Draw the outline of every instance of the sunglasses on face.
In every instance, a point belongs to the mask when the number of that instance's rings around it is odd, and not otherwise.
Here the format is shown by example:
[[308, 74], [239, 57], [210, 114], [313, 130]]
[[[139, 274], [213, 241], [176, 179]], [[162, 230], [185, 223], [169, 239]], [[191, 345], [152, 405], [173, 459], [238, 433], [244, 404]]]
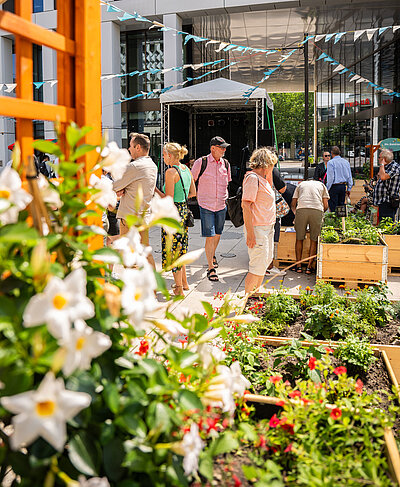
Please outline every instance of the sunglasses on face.
[[330, 155], [329, 154], [325, 154], [325, 155], [322, 156], [324, 157], [330, 157]]

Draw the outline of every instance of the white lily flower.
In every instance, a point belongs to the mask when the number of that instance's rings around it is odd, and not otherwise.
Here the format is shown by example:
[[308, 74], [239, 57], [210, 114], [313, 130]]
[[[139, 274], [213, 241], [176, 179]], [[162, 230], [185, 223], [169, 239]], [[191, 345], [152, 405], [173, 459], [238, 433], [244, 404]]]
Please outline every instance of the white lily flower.
[[180, 323], [174, 320], [170, 319], [156, 319], [158, 320], [153, 320], [153, 324], [158, 328], [163, 331], [173, 336], [186, 335], [189, 331], [183, 327]]
[[214, 328], [210, 330], [209, 330], [202, 335], [197, 342], [197, 344], [200, 344], [205, 343], [214, 339], [219, 335], [222, 329], [222, 327], [218, 327], [220, 328]]
[[239, 362], [236, 361], [231, 364], [230, 368], [232, 379], [232, 387], [233, 393], [238, 394], [241, 398], [244, 394], [245, 390], [249, 388], [252, 384], [241, 374], [241, 367]]
[[101, 478], [97, 477], [93, 477], [89, 479], [87, 479], [83, 476], [79, 476], [78, 480], [79, 482], [79, 487], [110, 487], [110, 485], [107, 478], [105, 477]]
[[38, 187], [43, 200], [45, 203], [49, 204], [50, 208], [54, 210], [60, 208], [64, 203], [61, 201], [59, 193], [51, 186], [46, 178], [43, 174], [40, 174], [38, 178]]
[[36, 391], [29, 391], [0, 399], [2, 406], [16, 415], [12, 420], [14, 431], [10, 438], [11, 447], [15, 450], [19, 449], [22, 445], [29, 445], [40, 436], [57, 450], [62, 451], [66, 441], [66, 422], [75, 416], [80, 411], [90, 405], [91, 397], [88, 393], [71, 391], [65, 389], [64, 381], [60, 378], [56, 379], [53, 373], [49, 371], [44, 378]]
[[121, 294], [121, 303], [123, 310], [136, 325], [140, 325], [144, 318], [146, 313], [152, 311], [158, 307], [158, 303], [155, 297], [154, 292], [157, 286], [153, 271], [146, 268], [142, 270], [134, 269], [124, 269], [121, 275], [121, 278], [125, 284]]
[[187, 477], [192, 474], [198, 470], [198, 462], [200, 454], [204, 448], [205, 444], [201, 439], [199, 433], [199, 429], [197, 424], [193, 423], [191, 426], [190, 431], [185, 434], [182, 441], [172, 447], [173, 451], [184, 457], [183, 462], [184, 472]]
[[174, 263], [174, 267], [181, 267], [185, 265], [188, 265], [192, 263], [198, 259], [203, 253], [205, 249], [204, 248], [186, 253], [179, 257]]
[[100, 332], [95, 331], [82, 320], [79, 319], [74, 322], [74, 327], [67, 338], [60, 340], [60, 345], [66, 349], [66, 356], [62, 370], [65, 376], [70, 376], [76, 369], [89, 370], [92, 358], [99, 356], [112, 345], [111, 339], [106, 335]]
[[233, 321], [239, 323], [246, 323], [250, 324], [260, 320], [260, 318], [255, 316], [251, 314], [241, 314], [243, 315], [238, 315], [231, 317], [228, 318], [229, 321]]
[[[150, 205], [151, 215], [150, 224], [155, 221], [164, 218], [172, 218], [181, 223], [181, 218], [177, 209], [171, 196], [167, 196], [162, 198], [157, 194], [155, 194], [152, 200]], [[166, 232], [171, 234], [176, 233], [176, 229], [165, 225], [161, 225]]]
[[19, 213], [22, 210], [32, 201], [32, 196], [22, 188], [21, 180], [17, 172], [10, 167], [6, 167], [0, 174], [0, 222], [3, 224], [8, 224], [17, 222]]
[[120, 180], [124, 174], [125, 170], [127, 166], [131, 160], [131, 156], [128, 150], [119, 148], [116, 142], [110, 142], [103, 150], [101, 153], [103, 159], [100, 164], [102, 168], [109, 172], [114, 180]]
[[90, 199], [102, 207], [107, 209], [109, 206], [116, 207], [117, 203], [117, 196], [113, 188], [113, 183], [109, 178], [105, 177], [100, 178], [94, 174], [92, 174], [89, 180], [89, 184], [91, 187], [99, 190], [99, 192], [92, 195]]
[[210, 365], [218, 364], [226, 358], [226, 354], [222, 350], [215, 346], [205, 343], [198, 346], [196, 350], [205, 369], [209, 369]]
[[25, 327], [31, 327], [46, 323], [50, 333], [57, 339], [66, 338], [70, 332], [71, 325], [75, 320], [92, 318], [95, 314], [94, 305], [86, 296], [86, 273], [83, 268], [78, 268], [72, 272], [63, 280], [57, 277], [52, 277], [43, 292], [32, 297], [25, 309], [23, 316], [23, 323]]
[[[145, 247], [141, 244], [141, 240], [140, 235], [138, 231], [135, 227], [131, 227], [128, 233], [124, 236], [116, 240], [113, 245], [113, 248], [122, 252], [123, 263], [127, 267], [131, 267], [136, 266], [140, 268], [148, 266], [148, 262], [147, 257], [151, 251], [151, 247]], [[148, 271], [151, 272], [151, 269]]]

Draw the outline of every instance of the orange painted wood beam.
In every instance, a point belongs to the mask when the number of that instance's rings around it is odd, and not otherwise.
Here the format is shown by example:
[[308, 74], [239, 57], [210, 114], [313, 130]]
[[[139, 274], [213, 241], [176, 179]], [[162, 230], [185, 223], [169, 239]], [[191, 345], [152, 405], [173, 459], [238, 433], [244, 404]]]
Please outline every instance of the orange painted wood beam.
[[[1, 96], [0, 99], [0, 115], [4, 116], [13, 117], [24, 120], [29, 121], [33, 119], [64, 122], [67, 123], [76, 118], [76, 113], [75, 109], [68, 107], [48, 104], [40, 102], [24, 99]], [[19, 140], [18, 135], [16, 140]]]
[[40, 45], [44, 45], [50, 48], [66, 53], [73, 56], [75, 52], [75, 42], [56, 32], [45, 29], [42, 27], [16, 15], [6, 11], [0, 11], [0, 28], [6, 31], [30, 40], [30, 41]]

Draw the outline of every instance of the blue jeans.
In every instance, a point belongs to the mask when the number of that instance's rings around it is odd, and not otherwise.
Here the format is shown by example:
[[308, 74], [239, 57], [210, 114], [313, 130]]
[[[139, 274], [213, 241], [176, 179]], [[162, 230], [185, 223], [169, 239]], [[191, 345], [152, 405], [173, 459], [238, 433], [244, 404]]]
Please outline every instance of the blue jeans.
[[214, 212], [206, 209], [199, 206], [201, 223], [201, 229], [202, 237], [212, 237], [216, 235], [221, 235], [224, 227], [226, 212], [227, 211], [226, 207], [222, 210]]

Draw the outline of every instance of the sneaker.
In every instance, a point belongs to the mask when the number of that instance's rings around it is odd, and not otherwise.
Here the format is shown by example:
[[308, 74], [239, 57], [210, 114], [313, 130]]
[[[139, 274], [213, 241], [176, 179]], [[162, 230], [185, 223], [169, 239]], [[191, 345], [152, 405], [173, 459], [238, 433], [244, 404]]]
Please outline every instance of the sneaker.
[[279, 269], [274, 266], [270, 269], [268, 269], [268, 272], [271, 274], [278, 274], [282, 276], [285, 276], [286, 274], [286, 272]]

